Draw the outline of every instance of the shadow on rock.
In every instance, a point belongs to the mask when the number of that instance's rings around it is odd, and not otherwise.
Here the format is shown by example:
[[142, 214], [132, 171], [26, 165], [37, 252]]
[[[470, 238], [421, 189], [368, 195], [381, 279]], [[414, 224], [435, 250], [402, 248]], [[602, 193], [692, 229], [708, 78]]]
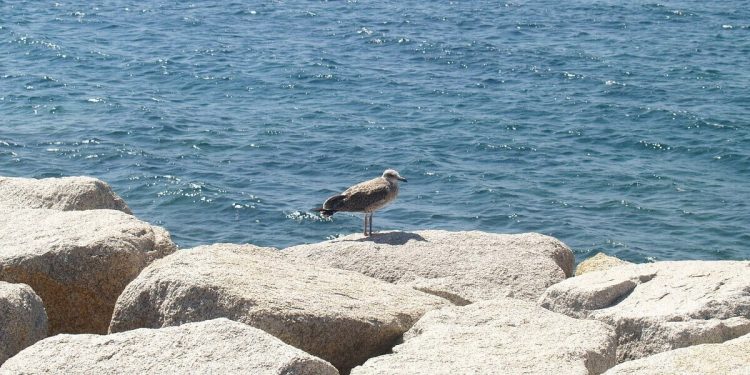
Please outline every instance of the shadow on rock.
[[372, 242], [378, 244], [401, 245], [406, 244], [408, 241], [413, 240], [423, 242], [428, 242], [425, 238], [420, 235], [416, 233], [406, 232], [383, 232], [379, 233], [373, 233], [373, 235], [369, 237], [363, 237], [352, 241], [361, 242]]

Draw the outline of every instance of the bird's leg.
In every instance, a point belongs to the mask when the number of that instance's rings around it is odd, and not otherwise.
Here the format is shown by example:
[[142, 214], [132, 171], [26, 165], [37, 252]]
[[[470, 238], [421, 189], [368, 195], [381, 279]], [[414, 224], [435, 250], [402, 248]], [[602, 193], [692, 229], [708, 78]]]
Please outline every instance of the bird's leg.
[[375, 213], [370, 213], [369, 224], [369, 231], [371, 237], [372, 235], [372, 222], [373, 214]]
[[368, 217], [368, 213], [365, 212], [364, 215], [364, 236], [366, 237], [368, 236], [367, 229]]

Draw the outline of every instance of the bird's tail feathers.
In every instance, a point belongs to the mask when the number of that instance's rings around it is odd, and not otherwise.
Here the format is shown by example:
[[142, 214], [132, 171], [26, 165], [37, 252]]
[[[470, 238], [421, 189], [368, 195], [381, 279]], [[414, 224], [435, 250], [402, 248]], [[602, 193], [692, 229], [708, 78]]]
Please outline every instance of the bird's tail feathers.
[[339, 211], [346, 197], [345, 195], [337, 195], [329, 198], [324, 202], [323, 206], [314, 210], [320, 212], [323, 217], [331, 217], [334, 213]]
[[325, 217], [329, 217], [333, 215], [337, 210], [326, 209], [321, 207], [319, 208], [314, 209], [314, 211], [317, 211], [321, 213], [321, 216]]

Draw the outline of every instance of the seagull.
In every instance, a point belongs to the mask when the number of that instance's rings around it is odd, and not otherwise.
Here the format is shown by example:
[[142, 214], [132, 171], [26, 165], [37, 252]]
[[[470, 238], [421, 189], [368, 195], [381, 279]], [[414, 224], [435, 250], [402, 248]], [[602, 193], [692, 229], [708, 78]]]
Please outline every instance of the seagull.
[[[382, 176], [366, 181], [362, 182], [350, 187], [342, 193], [331, 197], [326, 200], [322, 207], [315, 209], [324, 217], [330, 217], [336, 212], [340, 211], [351, 212], [364, 212], [364, 236], [372, 236], [372, 216], [375, 211], [385, 206], [394, 200], [398, 194], [399, 190], [398, 181], [402, 181], [407, 182], [407, 179], [402, 177], [396, 170], [388, 169], [383, 172]], [[369, 235], [368, 232], [368, 222], [369, 224]]]

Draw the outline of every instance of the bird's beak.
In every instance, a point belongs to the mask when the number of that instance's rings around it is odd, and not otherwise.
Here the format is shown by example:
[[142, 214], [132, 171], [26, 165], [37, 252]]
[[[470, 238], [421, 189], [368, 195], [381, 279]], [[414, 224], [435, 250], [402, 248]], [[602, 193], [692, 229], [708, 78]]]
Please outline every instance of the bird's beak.
[[399, 176], [398, 178], [397, 176], [397, 179], [404, 182], [408, 182], [409, 181], [405, 178]]

